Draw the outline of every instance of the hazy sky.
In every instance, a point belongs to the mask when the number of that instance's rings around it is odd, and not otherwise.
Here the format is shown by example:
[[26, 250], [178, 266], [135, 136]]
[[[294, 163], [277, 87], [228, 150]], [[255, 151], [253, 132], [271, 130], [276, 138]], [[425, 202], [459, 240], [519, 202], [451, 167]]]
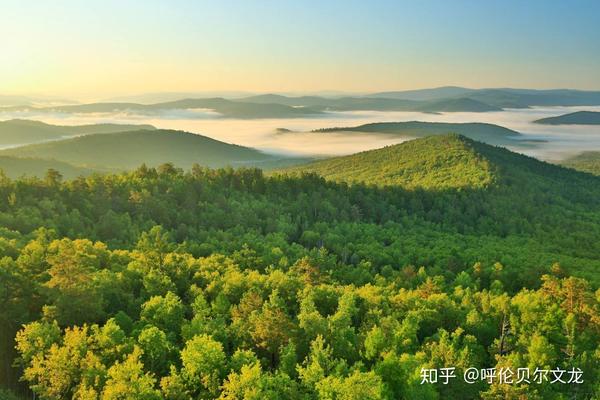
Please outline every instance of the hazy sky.
[[475, 87], [507, 87], [600, 89], [600, 1], [522, 1], [434, 0], [394, 1], [286, 1], [282, 0], [196, 1], [124, 1], [54, 1], [0, 0], [0, 94], [31, 94], [96, 96], [165, 91], [204, 91], [225, 90], [264, 91], [317, 91], [322, 90], [367, 91], [406, 89], [452, 85]]

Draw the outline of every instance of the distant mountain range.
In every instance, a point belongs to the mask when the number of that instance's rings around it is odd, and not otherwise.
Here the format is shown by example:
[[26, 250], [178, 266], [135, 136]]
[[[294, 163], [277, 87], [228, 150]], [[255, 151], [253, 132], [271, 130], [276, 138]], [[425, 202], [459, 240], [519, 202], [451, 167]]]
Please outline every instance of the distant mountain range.
[[248, 119], [257, 118], [290, 118], [316, 116], [325, 112], [358, 111], [405, 111], [428, 112], [482, 112], [497, 111], [507, 108], [525, 108], [535, 106], [579, 106], [600, 105], [600, 91], [509, 89], [472, 89], [457, 87], [444, 87], [432, 89], [375, 93], [359, 96], [328, 97], [318, 96], [287, 96], [275, 94], [263, 94], [234, 99], [216, 98], [192, 98], [149, 104], [143, 104], [132, 102], [109, 102], [41, 107], [28, 104], [0, 107], [0, 112], [30, 111], [72, 113], [96, 113], [119, 112], [152, 113], [168, 110], [181, 110], [204, 109], [213, 111], [224, 117]]
[[265, 104], [271, 104], [276, 103], [296, 107], [305, 107], [323, 112], [348, 111], [408, 111], [431, 112], [475, 112], [500, 111], [501, 108], [488, 105], [472, 99], [464, 98], [460, 98], [438, 99], [426, 101], [418, 101], [406, 99], [383, 98], [357, 97], [326, 98], [314, 96], [290, 97], [270, 94], [247, 97], [242, 100], [249, 102]]
[[567, 124], [580, 125], [600, 125], [600, 112], [584, 111], [575, 112], [553, 117], [544, 118], [534, 121], [535, 123], [553, 125], [563, 125]]
[[427, 100], [435, 100], [451, 98], [469, 98], [495, 107], [506, 108], [525, 108], [533, 106], [577, 106], [600, 105], [600, 91], [586, 91], [566, 89], [539, 90], [529, 89], [496, 88], [484, 89], [473, 89], [458, 87], [440, 87], [440, 88], [417, 90], [375, 93], [367, 96], [371, 97], [410, 100], [420, 101]]
[[185, 99], [167, 102], [152, 104], [124, 103], [97, 103], [44, 107], [16, 106], [0, 108], [0, 116], [3, 111], [7, 112], [26, 111], [70, 113], [95, 113], [128, 112], [147, 114], [171, 110], [188, 110], [201, 109], [214, 111], [224, 117], [250, 119], [257, 118], [288, 118], [303, 117], [310, 115], [321, 114], [319, 110], [297, 107], [292, 107], [281, 104], [266, 104], [227, 100], [222, 98], [208, 98], [206, 99]]
[[518, 89], [505, 88], [497, 89], [473, 89], [450, 86], [430, 89], [373, 93], [360, 96], [328, 98], [317, 96], [304, 96], [294, 97], [271, 94], [258, 95], [242, 98], [245, 102], [285, 104], [291, 106], [301, 106], [326, 111], [370, 110], [385, 111], [457, 112], [483, 112], [499, 110], [506, 108], [525, 108], [535, 106], [575, 106], [600, 105], [600, 91], [585, 91], [564, 89], [548, 90]]
[[367, 95], [368, 97], [377, 98], [386, 98], [401, 99], [419, 101], [437, 100], [443, 98], [452, 98], [464, 96], [477, 90], [454, 86], [446, 86], [444, 87], [423, 89], [400, 91], [395, 91], [379, 92]]

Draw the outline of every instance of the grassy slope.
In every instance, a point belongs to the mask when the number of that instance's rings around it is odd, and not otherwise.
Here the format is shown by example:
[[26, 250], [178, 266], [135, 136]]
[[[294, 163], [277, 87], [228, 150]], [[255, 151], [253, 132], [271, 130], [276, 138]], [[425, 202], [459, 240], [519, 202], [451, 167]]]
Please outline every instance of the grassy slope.
[[71, 136], [89, 134], [111, 133], [141, 129], [151, 130], [156, 128], [150, 125], [109, 124], [101, 124], [70, 126], [64, 126], [47, 124], [39, 121], [12, 119], [14, 120], [0, 121], [0, 146], [26, 144], [43, 141], [60, 139], [65, 136]]
[[195, 163], [208, 167], [251, 165], [259, 165], [264, 162], [272, 162], [278, 158], [250, 148], [225, 143], [199, 135], [180, 131], [164, 130], [141, 130], [114, 134], [90, 135], [70, 139], [25, 146], [1, 151], [0, 155], [54, 159], [80, 166], [95, 168], [132, 169], [144, 163], [153, 166], [170, 162], [179, 167], [188, 168]]

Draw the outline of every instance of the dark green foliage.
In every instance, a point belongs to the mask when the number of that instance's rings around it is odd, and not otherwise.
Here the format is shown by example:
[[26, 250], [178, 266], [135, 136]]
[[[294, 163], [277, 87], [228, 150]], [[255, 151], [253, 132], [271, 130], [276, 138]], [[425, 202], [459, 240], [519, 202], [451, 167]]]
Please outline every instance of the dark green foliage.
[[[259, 169], [206, 169], [196, 166], [186, 173], [171, 166], [143, 167], [131, 172], [63, 181], [52, 171], [45, 179], [0, 180], [0, 261], [1, 384], [16, 387], [18, 377], [41, 398], [240, 399], [383, 399], [570, 398], [597, 399], [599, 323], [600, 185], [594, 176], [558, 167], [454, 135], [433, 137], [381, 150], [401, 152], [397, 161], [422, 168], [420, 177], [385, 186], [330, 181], [314, 174], [264, 176]], [[459, 378], [466, 367], [581, 367], [585, 384], [513, 386], [480, 384], [420, 385], [420, 368], [445, 367], [456, 366]], [[446, 170], [444, 180], [435, 181], [435, 169]]]

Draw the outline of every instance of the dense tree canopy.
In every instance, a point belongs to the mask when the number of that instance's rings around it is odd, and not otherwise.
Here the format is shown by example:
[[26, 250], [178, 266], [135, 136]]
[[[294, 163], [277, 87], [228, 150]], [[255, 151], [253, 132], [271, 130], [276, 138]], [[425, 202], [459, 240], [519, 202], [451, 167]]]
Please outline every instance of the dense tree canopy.
[[[43, 399], [198, 399], [344, 399], [595, 398], [600, 396], [600, 298], [598, 271], [600, 264], [600, 198], [596, 178], [551, 166], [523, 163], [520, 173], [515, 167], [491, 176], [499, 178], [481, 186], [431, 190], [335, 183], [312, 174], [264, 176], [259, 169], [212, 170], [196, 167], [185, 173], [168, 164], [117, 175], [93, 176], [63, 182], [60, 176], [50, 173], [46, 179], [0, 180], [0, 284], [1, 383], [18, 395], [31, 390]], [[466, 384], [462, 374], [469, 368], [582, 369], [582, 384], [503, 384], [495, 380]], [[449, 384], [422, 384], [422, 369], [455, 367], [458, 379]], [[0, 391], [0, 399], [14, 395]]]

